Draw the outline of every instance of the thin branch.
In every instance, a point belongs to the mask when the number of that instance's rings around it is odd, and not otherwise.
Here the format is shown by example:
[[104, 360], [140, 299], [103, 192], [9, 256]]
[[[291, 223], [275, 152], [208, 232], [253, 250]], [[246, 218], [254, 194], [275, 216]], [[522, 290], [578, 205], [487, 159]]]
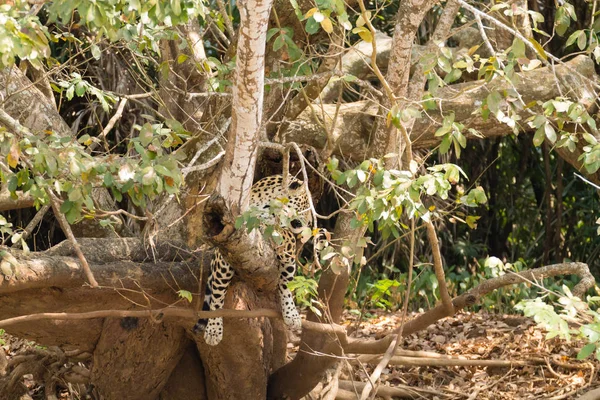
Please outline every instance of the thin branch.
[[50, 202], [56, 218], [64, 233], [71, 243], [76, 254], [81, 262], [83, 269], [88, 281], [92, 288], [98, 287], [98, 284], [84, 255], [73, 233], [69, 224], [64, 215], [60, 210], [60, 201], [50, 188], [46, 189]]
[[217, 164], [225, 154], [225, 150], [223, 150], [217, 154], [214, 158], [205, 163], [198, 165], [184, 168], [182, 171], [186, 175], [192, 172], [196, 172], [205, 170]]
[[[120, 101], [116, 111], [98, 137], [100, 139], [104, 139], [117, 122], [122, 116], [124, 108], [127, 103], [128, 99], [129, 98], [123, 97]], [[92, 142], [89, 147], [90, 151], [94, 150], [98, 146], [99, 142]]]
[[[224, 318], [263, 318], [282, 319], [281, 311], [273, 309], [238, 310], [230, 309], [222, 309], [211, 311], [195, 311], [191, 308], [175, 307], [167, 307], [160, 309], [132, 310], [100, 310], [88, 312], [76, 313], [37, 313], [0, 320], [0, 328], [4, 328], [10, 326], [21, 323], [44, 320], [81, 320], [112, 317], [117, 318], [133, 317], [140, 318], [150, 318], [155, 321], [159, 321], [166, 318], [175, 318], [185, 320], [182, 324], [191, 326], [198, 318], [205, 319], [221, 317]], [[317, 323], [308, 321], [302, 321], [304, 329], [330, 334], [335, 331], [330, 325]]]
[[[490, 360], [474, 359], [443, 359], [435, 358], [395, 356], [390, 360], [389, 364], [393, 365], [410, 366], [428, 366], [435, 367], [458, 366], [498, 367], [516, 367], [536, 365], [545, 365], [554, 361], [552, 359], [538, 358], [534, 358], [526, 360], [516, 360], [494, 359]], [[362, 355], [357, 358], [357, 361], [368, 364], [373, 364], [379, 361], [382, 357], [378, 355]], [[561, 361], [560, 366], [564, 368], [577, 369], [590, 369], [589, 363], [577, 364], [566, 364]]]
[[360, 7], [361, 15], [370, 32], [371, 36], [371, 44], [373, 49], [371, 55], [371, 66], [375, 74], [379, 80], [383, 87], [391, 103], [395, 103], [396, 99], [393, 91], [377, 64], [377, 47], [375, 37], [376, 39], [376, 33], [375, 29], [372, 24], [369, 17], [363, 0], [358, 1]]
[[21, 240], [14, 243], [12, 247], [17, 249], [21, 247], [21, 241], [25, 241], [31, 234], [35, 228], [41, 221], [47, 212], [50, 208], [50, 205], [45, 205], [40, 209], [28, 224], [21, 235]]
[[219, 10], [222, 15], [225, 25], [227, 32], [231, 39], [235, 38], [235, 33], [231, 19], [226, 9], [225, 4], [223, 0], [217, 0], [217, 3]]
[[434, 225], [431, 221], [425, 223], [427, 231], [427, 235], [431, 246], [435, 273], [439, 286], [442, 302], [446, 310], [448, 316], [452, 316], [455, 312], [451, 297], [450, 296], [448, 291], [443, 268], [439, 243]]

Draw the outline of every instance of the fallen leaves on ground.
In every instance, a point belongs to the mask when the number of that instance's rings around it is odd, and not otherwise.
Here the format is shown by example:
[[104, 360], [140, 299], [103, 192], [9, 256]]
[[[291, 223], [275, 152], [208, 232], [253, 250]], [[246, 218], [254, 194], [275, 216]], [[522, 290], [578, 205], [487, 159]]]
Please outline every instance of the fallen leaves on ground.
[[[531, 319], [520, 316], [479, 313], [460, 313], [453, 317], [442, 320], [422, 331], [406, 337], [400, 345], [401, 350], [423, 351], [475, 360], [523, 360], [537, 363], [542, 365], [508, 366], [400, 366], [388, 365], [381, 376], [381, 385], [399, 387], [407, 386], [422, 392], [423, 398], [456, 399], [567, 399], [576, 398], [582, 393], [598, 385], [596, 377], [600, 364], [594, 357], [581, 361], [576, 360], [577, 353], [584, 343], [575, 341], [568, 342], [557, 338], [546, 340], [544, 331], [537, 327]], [[359, 323], [357, 316], [348, 312], [344, 316], [344, 325], [348, 327], [352, 337], [370, 339], [379, 339], [399, 326], [401, 318], [399, 314], [390, 314], [372, 310], [373, 317]], [[353, 356], [342, 371], [340, 379], [366, 382], [376, 365], [359, 364]]]

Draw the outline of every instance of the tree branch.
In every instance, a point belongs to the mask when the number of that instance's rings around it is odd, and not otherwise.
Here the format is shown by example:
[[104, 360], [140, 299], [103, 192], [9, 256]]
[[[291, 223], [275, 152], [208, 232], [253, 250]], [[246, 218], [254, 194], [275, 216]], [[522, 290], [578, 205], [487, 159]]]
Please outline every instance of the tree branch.
[[21, 191], [17, 191], [17, 199], [13, 199], [8, 191], [3, 190], [0, 194], [0, 211], [7, 211], [11, 210], [24, 208], [33, 207], [34, 203], [34, 199], [29, 194], [23, 195]]
[[[593, 61], [585, 56], [578, 56], [567, 62], [568, 67], [562, 65], [540, 68], [527, 72], [517, 73], [518, 78], [513, 79], [514, 86], [499, 80], [488, 83], [482, 80], [451, 85], [438, 90], [436, 99], [439, 108], [416, 120], [411, 135], [413, 149], [433, 148], [440, 143], [440, 138], [435, 136], [436, 130], [442, 125], [443, 113], [439, 110], [452, 110], [455, 114], [455, 120], [480, 133], [480, 137], [465, 131], [467, 138], [479, 140], [513, 134], [513, 129], [491, 117], [484, 120], [480, 114], [473, 114], [473, 104], [482, 104], [491, 91], [516, 90], [523, 95], [523, 101], [527, 104], [533, 101], [545, 101], [559, 97], [567, 93], [572, 100], [581, 103], [591, 111], [595, 101], [594, 89], [587, 82], [597, 79]], [[338, 156], [357, 161], [364, 161], [370, 138], [369, 133], [378, 117], [378, 106], [364, 101], [342, 104], [337, 111], [335, 105], [327, 104], [322, 105], [323, 112], [316, 115], [306, 112], [302, 113], [297, 120], [291, 122], [288, 130], [285, 134], [286, 140], [309, 145], [319, 149], [323, 148], [327, 140], [327, 133], [323, 126], [333, 126], [332, 137], [338, 138], [334, 152]], [[581, 171], [581, 162], [576, 160], [581, 153], [580, 149], [572, 153], [566, 148], [554, 149], [569, 163]], [[523, 120], [531, 116], [526, 110], [516, 110]], [[588, 177], [596, 183], [600, 183], [600, 172]], [[569, 70], [574, 69], [587, 78], [581, 80]], [[556, 85], [540, 85], [539, 82], [554, 81], [559, 78]], [[530, 132], [531, 128], [527, 124], [519, 127], [522, 132]], [[338, 114], [338, 120], [334, 125], [332, 118]]]

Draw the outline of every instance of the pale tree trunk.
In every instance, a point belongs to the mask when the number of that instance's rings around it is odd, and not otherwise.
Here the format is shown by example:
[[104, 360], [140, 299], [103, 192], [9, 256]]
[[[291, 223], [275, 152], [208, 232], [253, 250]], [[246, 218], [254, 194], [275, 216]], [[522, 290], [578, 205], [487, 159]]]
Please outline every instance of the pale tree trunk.
[[233, 213], [238, 213], [247, 206], [248, 198], [253, 181], [258, 142], [260, 135], [264, 93], [264, 75], [266, 38], [269, 16], [273, 0], [248, 0], [238, 4], [241, 21], [238, 35], [235, 83], [233, 87], [232, 114], [232, 122], [230, 134], [217, 191], [225, 200], [227, 206], [232, 208]]
[[396, 101], [407, 97], [413, 44], [420, 24], [427, 13], [435, 2], [431, 0], [414, 0], [401, 2], [397, 15], [397, 21], [394, 31], [386, 80], [392, 92], [396, 99], [385, 97], [380, 112], [384, 118], [377, 124], [373, 138], [373, 154], [380, 157], [387, 153], [396, 153], [400, 158], [406, 145], [400, 138], [396, 128], [392, 123], [388, 126], [381, 122], [385, 120], [385, 115], [390, 108], [395, 105], [400, 109], [405, 105], [405, 101]]
[[[263, 110], [265, 53], [266, 37], [272, 0], [246, 0], [238, 4], [241, 19], [238, 33], [235, 76], [232, 94], [232, 120], [225, 154], [215, 192], [204, 209], [204, 229], [205, 239], [219, 248], [243, 282], [230, 285], [225, 301], [225, 308], [248, 309], [256, 308], [258, 304], [268, 304], [271, 308], [275, 307], [272, 294], [276, 287], [278, 275], [273, 251], [256, 231], [249, 235], [234, 229], [235, 218], [247, 207], [250, 189], [253, 183]], [[224, 321], [224, 338], [220, 344], [209, 348], [200, 337], [197, 342], [206, 372], [206, 383], [209, 399], [265, 398], [267, 381], [271, 368], [282, 364], [284, 352], [274, 346], [285, 347], [280, 323], [273, 325], [265, 318], [252, 320], [229, 319]], [[256, 287], [265, 288], [267, 293], [253, 294]], [[278, 343], [274, 343], [274, 337], [278, 338]]]

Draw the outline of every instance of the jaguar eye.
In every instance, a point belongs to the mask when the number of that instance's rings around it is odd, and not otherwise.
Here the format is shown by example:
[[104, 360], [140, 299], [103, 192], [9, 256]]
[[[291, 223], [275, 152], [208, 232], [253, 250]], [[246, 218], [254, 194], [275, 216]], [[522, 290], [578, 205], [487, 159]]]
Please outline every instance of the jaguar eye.
[[295, 229], [302, 227], [303, 225], [302, 221], [295, 219], [290, 222], [291, 226]]
[[299, 181], [295, 180], [296, 181], [292, 181], [289, 185], [289, 188], [293, 190], [294, 190], [300, 187], [301, 185], [301, 183]]

